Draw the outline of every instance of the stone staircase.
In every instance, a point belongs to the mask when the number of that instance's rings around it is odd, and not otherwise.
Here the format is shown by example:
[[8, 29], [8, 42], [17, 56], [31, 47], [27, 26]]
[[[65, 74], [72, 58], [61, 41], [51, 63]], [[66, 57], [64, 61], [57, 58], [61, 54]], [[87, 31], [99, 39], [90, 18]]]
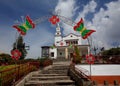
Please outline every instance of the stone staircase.
[[61, 62], [59, 61], [65, 62], [70, 61], [70, 58], [66, 59], [64, 58], [66, 57], [57, 57], [57, 59], [54, 59], [53, 62]]
[[37, 74], [33, 74], [31, 78], [27, 81], [26, 81], [24, 85], [27, 86], [75, 86], [75, 82], [72, 80], [70, 78], [67, 74], [68, 74], [68, 70], [69, 66], [68, 62], [64, 63], [66, 62], [62, 63], [64, 62], [57, 62], [53, 64], [53, 65], [46, 68], [41, 71]]

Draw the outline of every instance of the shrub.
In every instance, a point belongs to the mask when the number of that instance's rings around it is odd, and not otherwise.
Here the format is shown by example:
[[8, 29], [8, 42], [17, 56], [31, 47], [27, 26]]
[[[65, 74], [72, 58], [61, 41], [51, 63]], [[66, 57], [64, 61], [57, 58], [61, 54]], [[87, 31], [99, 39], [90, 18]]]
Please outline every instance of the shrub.
[[81, 63], [82, 57], [80, 55], [80, 51], [78, 47], [79, 46], [74, 46], [74, 53], [73, 58], [73, 62], [77, 64]]
[[52, 65], [52, 60], [48, 59], [44, 61], [43, 64], [44, 68], [46, 66]]
[[45, 58], [47, 57], [39, 59], [40, 63], [40, 67], [44, 67], [47, 66], [52, 65], [53, 61], [49, 58]]

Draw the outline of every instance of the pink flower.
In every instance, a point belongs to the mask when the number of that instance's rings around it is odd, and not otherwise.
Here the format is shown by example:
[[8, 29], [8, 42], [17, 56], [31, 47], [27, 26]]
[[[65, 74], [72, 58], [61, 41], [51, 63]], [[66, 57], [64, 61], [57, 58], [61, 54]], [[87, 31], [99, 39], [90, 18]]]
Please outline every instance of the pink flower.
[[59, 19], [56, 15], [53, 15], [49, 20], [53, 25], [57, 24], [60, 20]]
[[92, 54], [90, 54], [86, 56], [86, 60], [88, 64], [94, 64], [95, 58]]
[[12, 57], [12, 59], [18, 60], [20, 58], [21, 54], [21, 52], [17, 49], [11, 51]]

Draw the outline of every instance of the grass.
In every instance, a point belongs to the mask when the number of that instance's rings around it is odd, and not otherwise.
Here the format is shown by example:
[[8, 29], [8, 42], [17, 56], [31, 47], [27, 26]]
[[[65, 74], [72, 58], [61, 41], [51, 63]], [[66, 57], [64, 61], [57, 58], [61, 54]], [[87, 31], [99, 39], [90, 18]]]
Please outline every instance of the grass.
[[[32, 65], [24, 64], [17, 65], [13, 64], [15, 65], [0, 66], [0, 86], [2, 86], [3, 83], [3, 85], [6, 84], [10, 84], [13, 80], [14, 79], [18, 80], [19, 78], [23, 76], [32, 71], [36, 70], [36, 67]], [[7, 71], [4, 71], [5, 70]], [[3, 72], [2, 73], [2, 71], [3, 71]]]
[[6, 66], [0, 66], [0, 71], [1, 71], [11, 68], [16, 66], [14, 65], [8, 65]]

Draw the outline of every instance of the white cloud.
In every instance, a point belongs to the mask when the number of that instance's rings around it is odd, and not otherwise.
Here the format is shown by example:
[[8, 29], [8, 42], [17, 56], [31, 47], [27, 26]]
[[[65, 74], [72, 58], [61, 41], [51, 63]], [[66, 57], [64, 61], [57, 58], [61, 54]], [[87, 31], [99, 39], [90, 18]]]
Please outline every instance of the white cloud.
[[74, 6], [75, 4], [75, 0], [59, 0], [59, 1], [55, 9], [55, 11], [56, 11], [60, 9], [60, 15], [64, 16], [68, 18], [71, 18], [72, 17], [75, 10]]
[[97, 7], [97, 3], [93, 0], [91, 0], [88, 4], [83, 7], [83, 11], [79, 13], [79, 15], [76, 19], [76, 21], [79, 21], [82, 17], [84, 19], [86, 15], [90, 12], [95, 12], [95, 8]]
[[[56, 12], [59, 8], [60, 10], [60, 14], [58, 14], [67, 18], [72, 19], [73, 15], [74, 17], [75, 12], [78, 7], [75, 6], [75, 0], [59, 0], [59, 1], [55, 9]], [[66, 34], [73, 32], [72, 26], [68, 25], [64, 23], [62, 23], [63, 28], [63, 30], [64, 28], [63, 33]]]
[[[76, 11], [76, 10], [80, 7], [76, 6], [76, 1], [74, 0], [59, 0], [59, 1], [55, 9], [56, 12], [59, 8], [60, 10], [60, 15], [72, 20], [73, 16], [75, 15]], [[79, 14], [75, 21], [78, 22], [81, 18], [82, 16], [83, 18], [90, 12], [95, 12], [95, 7], [96, 9], [97, 3], [93, 0], [91, 1], [86, 5], [83, 7], [83, 11], [81, 12], [79, 12]], [[62, 22], [62, 26], [64, 30], [63, 31], [64, 34], [73, 33], [79, 34], [73, 30], [73, 26], [71, 24], [71, 26], [67, 24], [63, 23]]]
[[120, 0], [119, 1], [113, 2], [111, 2], [105, 5], [107, 8], [107, 10], [106, 10], [102, 8], [101, 8], [99, 12], [95, 14], [93, 20], [92, 18], [93, 23], [91, 23], [92, 26], [90, 28], [94, 27], [92, 28], [96, 29], [96, 33], [92, 35], [94, 35], [94, 41], [96, 41], [99, 47], [100, 45], [101, 47], [101, 44], [107, 48], [113, 47], [111, 45], [111, 43], [117, 42], [116, 41], [120, 43], [120, 37], [119, 39], [120, 35], [119, 33], [120, 31], [120, 26], [119, 21], [120, 23], [120, 17], [119, 19], [120, 15], [120, 7], [119, 3], [120, 5]]
[[[100, 47], [104, 47], [103, 46], [107, 48], [114, 47], [110, 45], [112, 44], [110, 43], [113, 43], [117, 41], [117, 43], [118, 41], [120, 46], [120, 33], [119, 35], [120, 29], [120, 23], [119, 25], [120, 19], [120, 7], [119, 3], [120, 5], [120, 0], [116, 1], [112, 1], [106, 4], [105, 5], [107, 9], [104, 9], [102, 6], [99, 11], [96, 12], [97, 5], [100, 5], [96, 3], [98, 2], [95, 2], [95, 0], [91, 0], [89, 3], [84, 6], [83, 7], [83, 11], [79, 12], [79, 14], [75, 21], [78, 22], [82, 16], [83, 19], [85, 19], [85, 17], [89, 15], [89, 13], [94, 13], [94, 15], [92, 21], [93, 22], [86, 20], [85, 21], [85, 23], [84, 21], [86, 27], [88, 28], [86, 29], [92, 29], [96, 30], [96, 32], [92, 34], [93, 41], [94, 45], [96, 45]], [[76, 5], [76, 4], [75, 0], [59, 0], [58, 4], [57, 5], [55, 10], [60, 9], [61, 9], [61, 14], [59, 15], [62, 15], [68, 18], [72, 18], [75, 14], [74, 12], [76, 12], [76, 8], [79, 8]], [[63, 25], [64, 29], [63, 33], [67, 34], [73, 32], [74, 32], [71, 26], [65, 24]]]

